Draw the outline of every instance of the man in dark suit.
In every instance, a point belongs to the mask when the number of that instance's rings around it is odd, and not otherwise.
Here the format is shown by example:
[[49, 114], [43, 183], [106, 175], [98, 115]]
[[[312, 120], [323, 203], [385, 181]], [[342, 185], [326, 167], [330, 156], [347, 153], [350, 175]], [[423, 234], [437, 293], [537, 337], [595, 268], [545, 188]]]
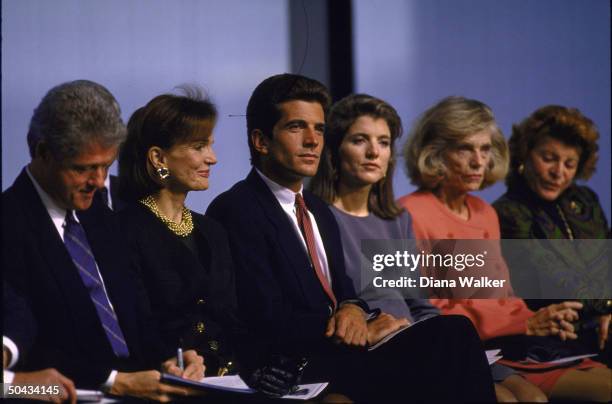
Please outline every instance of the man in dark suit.
[[[386, 324], [382, 318], [375, 318], [365, 303], [355, 297], [354, 289], [345, 272], [339, 230], [332, 213], [324, 202], [303, 189], [303, 179], [316, 173], [324, 141], [325, 115], [330, 103], [329, 93], [321, 83], [303, 76], [284, 74], [267, 78], [254, 90], [247, 107], [247, 131], [253, 169], [246, 178], [215, 199], [206, 212], [226, 227], [236, 267], [237, 290], [240, 310], [250, 329], [250, 352], [257, 352], [260, 357], [246, 355], [255, 363], [264, 361], [266, 357], [279, 355], [291, 358], [307, 357], [309, 361], [304, 377], [318, 381], [329, 380], [333, 389], [360, 401], [398, 401], [400, 392], [406, 392], [406, 399], [494, 400], [491, 377], [477, 334], [466, 318], [436, 318], [427, 321], [428, 325], [410, 328], [376, 350], [369, 352], [364, 348], [397, 328], [397, 324]], [[433, 383], [444, 383], [444, 389], [430, 388]], [[460, 368], [471, 375], [471, 381], [461, 375]], [[432, 359], [440, 358], [440, 363], [427, 363], [428, 356]]]
[[104, 183], [103, 187], [97, 190], [94, 196], [94, 199], [98, 199], [100, 203], [104, 204], [110, 209], [116, 212], [118, 212], [122, 210], [126, 207], [126, 203], [120, 198], [118, 194], [119, 184], [119, 179], [117, 176], [110, 174], [112, 175], [108, 175]]
[[19, 394], [19, 397], [45, 401], [64, 401], [69, 400], [71, 404], [75, 404], [77, 399], [76, 390], [73, 382], [55, 369], [51, 368], [29, 372], [19, 372], [15, 373], [9, 370], [17, 363], [19, 358], [13, 355], [18, 352], [16, 347], [20, 346], [26, 352], [31, 345], [33, 337], [36, 333], [36, 326], [31, 312], [24, 299], [15, 293], [7, 282], [3, 282], [2, 309], [4, 326], [3, 347], [3, 383], [8, 384], [21, 384], [57, 386], [57, 390], [50, 395], [33, 394]]
[[[147, 302], [142, 298], [140, 281], [130, 273], [127, 252], [112, 211], [93, 200], [96, 190], [102, 186], [125, 133], [118, 104], [110, 92], [100, 85], [89, 81], [82, 80], [60, 84], [48, 92], [34, 112], [30, 125], [28, 141], [32, 161], [21, 173], [12, 186], [2, 194], [3, 263], [4, 280], [30, 310], [34, 333], [27, 338], [15, 330], [14, 323], [4, 321], [5, 338], [13, 336], [18, 344], [8, 344], [8, 359], [19, 356], [16, 370], [28, 371], [53, 367], [72, 379], [80, 388], [101, 388], [115, 395], [131, 395], [150, 399], [167, 400], [174, 394], [185, 395], [186, 389], [160, 384], [158, 370], [162, 359], [171, 356], [160, 348], [159, 335], [149, 318]], [[163, 362], [162, 369], [197, 380], [203, 376], [202, 358], [191, 351], [185, 356], [186, 366], [184, 373], [177, 367], [175, 358]]]

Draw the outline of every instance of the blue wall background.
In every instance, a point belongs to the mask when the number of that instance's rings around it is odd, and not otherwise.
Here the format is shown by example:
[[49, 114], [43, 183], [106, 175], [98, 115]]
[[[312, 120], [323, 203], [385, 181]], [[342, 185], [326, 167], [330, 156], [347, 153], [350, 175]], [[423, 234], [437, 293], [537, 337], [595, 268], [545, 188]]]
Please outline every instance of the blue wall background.
[[[212, 170], [210, 190], [189, 195], [188, 206], [197, 211], [204, 211], [212, 198], [246, 175], [249, 168], [245, 123], [243, 114], [250, 92], [264, 77], [291, 69], [289, 0], [117, 0], [95, 1], [63, 0], [2, 0], [2, 188], [9, 186], [29, 159], [25, 138], [32, 111], [48, 88], [65, 81], [86, 78], [102, 83], [114, 93], [122, 107], [124, 119], [154, 96], [187, 82], [204, 86], [216, 102], [220, 112], [215, 147], [220, 163]], [[407, 130], [419, 114], [442, 97], [454, 94], [480, 99], [492, 107], [505, 134], [509, 136], [511, 125], [543, 104], [558, 103], [578, 107], [595, 121], [601, 132], [601, 155], [597, 173], [588, 183], [598, 192], [610, 219], [610, 15], [608, 0], [524, 0], [502, 1], [480, 0], [353, 0], [356, 90], [382, 97], [398, 108]], [[401, 168], [394, 177], [398, 196], [413, 191]], [[504, 191], [502, 183], [480, 193], [490, 202]], [[307, 63], [312, 63], [318, 53], [312, 48]], [[319, 21], [311, 21], [310, 27], [326, 26]]]
[[49, 89], [62, 82], [82, 78], [93, 80], [105, 85], [120, 102], [125, 123], [132, 112], [158, 94], [171, 91], [178, 85], [185, 83], [197, 83], [207, 90], [218, 106], [220, 116], [215, 132], [215, 149], [219, 161], [212, 171], [209, 191], [190, 193], [187, 203], [193, 210], [203, 212], [214, 197], [245, 176], [250, 167], [246, 135], [245, 109], [248, 98], [256, 85], [270, 75], [290, 70], [288, 7], [286, 0], [268, 0], [249, 2], [241, 0], [190, 0], [172, 1], [150, 0], [99, 0], [92, 1], [70, 0], [2, 0], [2, 185], [4, 189], [11, 184], [23, 166], [29, 162], [26, 140], [27, 128], [34, 108]]
[[[524, 0], [502, 1], [480, 0], [389, 0], [382, 2], [367, 0], [354, 0], [354, 16], [356, 91], [370, 93], [386, 100], [396, 107], [402, 118], [407, 133], [419, 114], [447, 95], [461, 95], [481, 100], [491, 107], [504, 134], [509, 138], [512, 124], [525, 118], [538, 107], [551, 103], [577, 107], [596, 123], [600, 131], [600, 157], [597, 172], [588, 183], [599, 195], [609, 221], [611, 216], [610, 177], [610, 109], [610, 6], [608, 0]], [[394, 184], [398, 196], [415, 190], [406, 178], [401, 157], [402, 168], [395, 175]], [[505, 185], [499, 183], [479, 193], [482, 197], [491, 203], [505, 191]]]

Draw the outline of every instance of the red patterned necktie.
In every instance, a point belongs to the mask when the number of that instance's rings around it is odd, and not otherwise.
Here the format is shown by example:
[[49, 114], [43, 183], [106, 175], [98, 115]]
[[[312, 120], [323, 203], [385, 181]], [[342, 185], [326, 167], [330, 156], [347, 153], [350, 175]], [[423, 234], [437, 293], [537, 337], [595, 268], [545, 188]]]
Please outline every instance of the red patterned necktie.
[[313, 227], [304, 201], [302, 195], [298, 193], [295, 197], [296, 217], [297, 215], [298, 224], [306, 242], [307, 248], [312, 266], [313, 266], [316, 274], [324, 290], [333, 303], [334, 310], [337, 308], [337, 301], [332, 289], [331, 288], [328, 280], [324, 273], [317, 253]]

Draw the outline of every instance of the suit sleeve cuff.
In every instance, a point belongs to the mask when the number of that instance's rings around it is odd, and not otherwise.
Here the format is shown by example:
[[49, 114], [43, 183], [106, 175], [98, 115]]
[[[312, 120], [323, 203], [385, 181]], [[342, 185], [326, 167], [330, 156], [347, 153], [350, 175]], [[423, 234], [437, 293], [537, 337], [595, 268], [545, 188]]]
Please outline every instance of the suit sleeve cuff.
[[19, 351], [15, 343], [9, 338], [5, 336], [3, 336], [3, 347], [7, 348], [11, 355], [11, 358], [7, 368], [9, 369], [13, 367], [17, 362], [19, 358]]
[[110, 392], [111, 389], [115, 381], [117, 374], [117, 370], [112, 370], [108, 378], [105, 383], [101, 386], [101, 390], [106, 393]]
[[5, 369], [3, 371], [3, 383], [8, 384], [12, 383], [14, 379], [15, 374], [12, 371]]
[[346, 304], [351, 304], [355, 305], [360, 308], [364, 312], [364, 316], [367, 321], [371, 320], [375, 318], [380, 314], [380, 310], [378, 309], [371, 310], [365, 301], [361, 299], [348, 299], [341, 301], [338, 307], [340, 308]]

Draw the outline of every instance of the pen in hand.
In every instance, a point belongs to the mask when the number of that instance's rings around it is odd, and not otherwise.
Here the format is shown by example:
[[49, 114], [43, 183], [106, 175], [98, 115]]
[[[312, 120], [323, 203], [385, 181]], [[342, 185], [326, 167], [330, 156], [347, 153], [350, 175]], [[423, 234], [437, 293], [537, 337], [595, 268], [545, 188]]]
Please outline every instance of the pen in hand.
[[184, 363], [183, 352], [181, 347], [180, 346], [177, 350], [177, 364], [182, 373], [183, 370], [184, 372]]

